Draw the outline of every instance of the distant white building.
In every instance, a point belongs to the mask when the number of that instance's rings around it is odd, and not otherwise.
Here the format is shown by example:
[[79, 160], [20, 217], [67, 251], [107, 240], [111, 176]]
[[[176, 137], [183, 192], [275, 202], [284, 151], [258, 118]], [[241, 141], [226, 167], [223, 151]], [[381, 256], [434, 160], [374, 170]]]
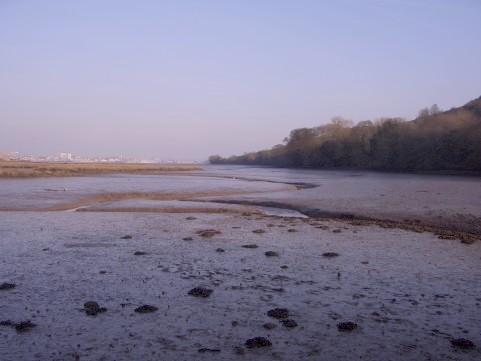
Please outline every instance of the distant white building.
[[72, 159], [72, 155], [71, 153], [61, 152], [60, 155], [60, 159], [66, 161], [71, 161]]

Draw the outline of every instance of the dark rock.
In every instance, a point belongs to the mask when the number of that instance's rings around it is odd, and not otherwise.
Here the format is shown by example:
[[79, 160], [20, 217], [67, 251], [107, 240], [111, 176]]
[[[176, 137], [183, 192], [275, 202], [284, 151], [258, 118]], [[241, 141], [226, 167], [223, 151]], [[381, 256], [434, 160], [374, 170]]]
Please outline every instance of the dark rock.
[[198, 218], [191, 216], [190, 216], [185, 219], [187, 220], [195, 220]]
[[270, 318], [271, 317], [278, 319], [287, 319], [289, 316], [289, 310], [286, 308], [276, 308], [268, 311], [267, 314]]
[[94, 316], [100, 313], [106, 312], [108, 310], [104, 307], [100, 307], [98, 303], [94, 301], [89, 301], [85, 303], [84, 304], [84, 310], [88, 316]]
[[245, 346], [248, 348], [256, 348], [267, 347], [272, 346], [272, 344], [267, 338], [261, 337], [254, 337], [256, 338], [249, 339], [245, 342]]
[[265, 251], [265, 256], [268, 257], [277, 257], [280, 255], [277, 252], [273, 251], [267, 251], [266, 253]]
[[267, 323], [263, 324], [263, 328], [268, 329], [266, 330], [271, 330], [277, 327], [276, 324], [272, 323], [268, 322], [270, 323]]
[[243, 245], [240, 247], [244, 248], [253, 249], [258, 248], [258, 245], [254, 244], [246, 244], [248, 245]]
[[253, 230], [252, 232], [257, 234], [261, 234], [266, 232], [265, 230], [261, 229], [255, 229], [257, 230]]
[[143, 255], [145, 255], [148, 253], [146, 252], [141, 251], [137, 251], [133, 254], [137, 256]]
[[15, 327], [16, 331], [20, 332], [24, 332], [36, 327], [36, 324], [35, 324], [28, 320], [29, 321], [25, 321], [15, 324]]
[[221, 253], [225, 252], [225, 250], [221, 248], [217, 248], [216, 251], [216, 252]]
[[291, 229], [293, 228], [287, 230], [289, 231], [287, 232], [294, 233], [299, 231], [296, 229]]
[[188, 292], [188, 295], [205, 298], [209, 297], [213, 292], [213, 290], [201, 287], [195, 287]]
[[0, 290], [6, 290], [15, 288], [17, 286], [13, 283], [9, 283], [5, 282], [1, 284], [0, 285]]
[[200, 230], [195, 233], [202, 237], [209, 238], [213, 237], [215, 235], [221, 234], [221, 232], [217, 230], [211, 229], [208, 229], [204, 230]]
[[284, 327], [289, 328], [293, 328], [297, 327], [297, 323], [296, 321], [291, 319], [286, 319], [288, 320], [283, 320], [281, 321]]
[[451, 343], [453, 347], [461, 349], [471, 349], [475, 348], [475, 347], [474, 343], [470, 340], [462, 338], [457, 338], [459, 339], [455, 339], [451, 340]]
[[122, 236], [121, 239], [130, 239], [134, 238], [130, 235], [124, 235], [126, 236]]
[[337, 327], [339, 331], [351, 331], [355, 330], [358, 326], [356, 323], [349, 321], [347, 322], [342, 322], [337, 324]]
[[288, 269], [288, 266], [287, 265], [283, 265], [279, 268], [286, 269]]
[[140, 313], [152, 313], [157, 311], [159, 309], [155, 306], [149, 305], [142, 305], [134, 310], [135, 312]]
[[335, 252], [326, 252], [322, 254], [323, 257], [330, 258], [339, 256], [339, 254]]
[[13, 326], [15, 325], [12, 321], [8, 320], [3, 320], [5, 321], [0, 321], [0, 326]]
[[194, 239], [191, 237], [186, 237], [182, 239], [185, 241], [191, 241]]
[[336, 229], [331, 232], [333, 233], [339, 233], [343, 232], [339, 229]]
[[206, 352], [217, 353], [222, 351], [219, 349], [202, 348], [201, 348], [197, 350], [199, 351], [197, 352], [202, 353], [208, 353]]

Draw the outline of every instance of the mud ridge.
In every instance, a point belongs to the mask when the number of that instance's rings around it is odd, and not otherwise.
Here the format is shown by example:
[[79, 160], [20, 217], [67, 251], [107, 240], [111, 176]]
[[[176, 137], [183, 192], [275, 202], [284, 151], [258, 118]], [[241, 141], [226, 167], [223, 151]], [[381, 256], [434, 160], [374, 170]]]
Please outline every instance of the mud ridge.
[[215, 200], [215, 203], [236, 204], [241, 205], [267, 207], [296, 211], [312, 219], [319, 220], [336, 220], [348, 222], [354, 225], [376, 225], [385, 228], [396, 228], [420, 233], [425, 232], [430, 232], [439, 236], [440, 239], [458, 239], [467, 244], [470, 244], [477, 240], [481, 240], [481, 230], [466, 224], [427, 219], [422, 220], [418, 219], [405, 219], [401, 220], [389, 219], [384, 219], [372, 216], [366, 216], [348, 212], [303, 208], [287, 203], [272, 201], [263, 201], [241, 200], [229, 199], [231, 200]]

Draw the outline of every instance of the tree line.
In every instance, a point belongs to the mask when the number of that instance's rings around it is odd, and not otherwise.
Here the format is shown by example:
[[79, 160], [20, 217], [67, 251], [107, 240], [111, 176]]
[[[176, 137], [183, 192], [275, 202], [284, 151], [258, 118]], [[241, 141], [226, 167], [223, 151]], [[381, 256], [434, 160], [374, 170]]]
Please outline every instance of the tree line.
[[417, 118], [411, 121], [401, 118], [384, 118], [374, 121], [362, 121], [356, 124], [341, 117], [335, 117], [327, 124], [311, 128], [301, 128], [292, 130], [284, 142], [269, 149], [226, 158], [216, 155], [209, 157], [210, 164], [239, 164], [266, 165], [283, 167], [328, 168], [354, 168], [386, 170], [456, 170], [481, 171], [481, 97], [461, 107], [442, 112], [437, 105], [421, 110]]

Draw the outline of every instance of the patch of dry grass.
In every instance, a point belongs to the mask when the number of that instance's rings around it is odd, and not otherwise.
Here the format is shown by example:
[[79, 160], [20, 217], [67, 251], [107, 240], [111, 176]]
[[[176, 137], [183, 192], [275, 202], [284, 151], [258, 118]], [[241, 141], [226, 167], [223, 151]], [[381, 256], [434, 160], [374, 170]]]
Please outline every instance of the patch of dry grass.
[[65, 177], [103, 174], [124, 173], [133, 174], [157, 172], [176, 171], [182, 171], [201, 170], [202, 168], [197, 166], [183, 165], [173, 165], [133, 164], [113, 164], [109, 163], [105, 164], [93, 163], [47, 163], [25, 162], [0, 162], [0, 178], [27, 177]]

